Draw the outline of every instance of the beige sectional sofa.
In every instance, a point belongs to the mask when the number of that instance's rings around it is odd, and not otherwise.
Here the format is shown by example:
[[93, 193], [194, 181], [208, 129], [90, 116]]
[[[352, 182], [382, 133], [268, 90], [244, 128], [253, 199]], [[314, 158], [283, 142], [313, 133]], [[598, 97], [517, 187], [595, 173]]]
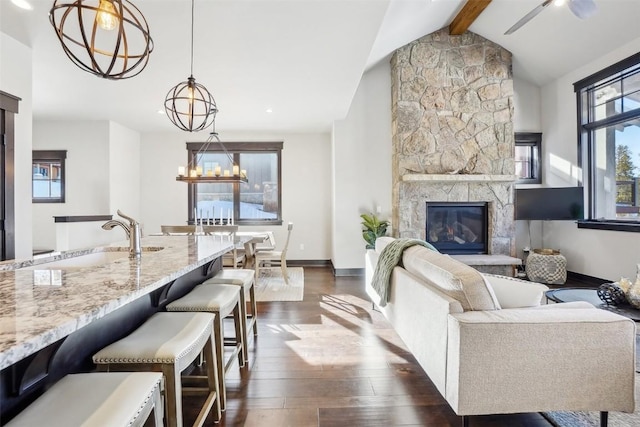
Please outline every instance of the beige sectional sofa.
[[401, 266], [394, 267], [391, 273], [388, 301], [382, 301], [371, 284], [376, 265], [383, 249], [393, 238], [378, 238], [375, 249], [366, 252], [366, 290], [374, 303], [389, 321], [442, 395], [459, 416], [472, 415], [567, 410], [584, 411], [614, 411], [633, 412], [635, 404], [635, 323], [629, 319], [584, 303], [545, 304], [544, 292], [547, 286], [506, 277], [486, 275], [450, 257], [417, 245], [404, 250]]

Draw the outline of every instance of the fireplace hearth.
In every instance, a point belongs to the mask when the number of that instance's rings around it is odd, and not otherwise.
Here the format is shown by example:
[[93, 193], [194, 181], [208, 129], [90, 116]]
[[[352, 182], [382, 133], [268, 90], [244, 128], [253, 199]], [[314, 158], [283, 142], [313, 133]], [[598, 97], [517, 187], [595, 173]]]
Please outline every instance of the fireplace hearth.
[[426, 202], [426, 240], [441, 252], [448, 254], [488, 254], [488, 202]]

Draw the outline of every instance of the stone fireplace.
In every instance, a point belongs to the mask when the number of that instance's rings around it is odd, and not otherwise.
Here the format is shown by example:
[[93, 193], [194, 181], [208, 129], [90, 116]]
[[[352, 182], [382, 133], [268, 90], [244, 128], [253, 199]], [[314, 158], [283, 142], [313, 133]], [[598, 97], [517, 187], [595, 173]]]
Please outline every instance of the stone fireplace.
[[391, 61], [392, 82], [393, 196], [392, 223], [397, 236], [426, 239], [427, 202], [462, 202], [486, 203], [488, 224], [486, 248], [487, 254], [515, 255], [515, 227], [513, 205], [513, 186], [516, 178], [514, 174], [513, 85], [511, 71], [511, 54], [503, 48], [471, 32], [458, 36], [450, 36], [446, 27], [396, 50]]

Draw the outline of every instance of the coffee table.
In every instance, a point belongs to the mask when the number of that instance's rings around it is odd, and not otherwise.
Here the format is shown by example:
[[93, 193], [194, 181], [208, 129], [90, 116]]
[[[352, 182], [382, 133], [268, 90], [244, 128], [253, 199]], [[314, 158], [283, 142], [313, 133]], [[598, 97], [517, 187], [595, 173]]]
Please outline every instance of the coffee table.
[[601, 300], [597, 294], [597, 289], [583, 288], [561, 288], [559, 289], [550, 290], [545, 293], [548, 300], [560, 303], [564, 302], [585, 301], [590, 303], [596, 307], [616, 313], [631, 319], [637, 322], [640, 322], [640, 311], [627, 304], [617, 305], [608, 305]]

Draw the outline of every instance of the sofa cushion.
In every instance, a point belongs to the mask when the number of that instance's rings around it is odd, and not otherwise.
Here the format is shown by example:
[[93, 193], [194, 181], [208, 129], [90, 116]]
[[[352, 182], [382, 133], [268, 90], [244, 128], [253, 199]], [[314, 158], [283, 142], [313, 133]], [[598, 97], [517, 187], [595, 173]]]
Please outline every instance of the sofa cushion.
[[495, 296], [491, 287], [480, 272], [465, 264], [448, 256], [432, 251], [421, 246], [415, 246], [405, 250], [402, 259], [403, 265], [406, 270], [430, 284], [449, 296], [459, 301], [465, 311], [484, 310], [496, 310], [501, 308], [499, 303]]
[[542, 284], [505, 276], [490, 274], [483, 274], [497, 298], [502, 309], [513, 308], [532, 307], [536, 307], [546, 302], [545, 292], [550, 289]]

